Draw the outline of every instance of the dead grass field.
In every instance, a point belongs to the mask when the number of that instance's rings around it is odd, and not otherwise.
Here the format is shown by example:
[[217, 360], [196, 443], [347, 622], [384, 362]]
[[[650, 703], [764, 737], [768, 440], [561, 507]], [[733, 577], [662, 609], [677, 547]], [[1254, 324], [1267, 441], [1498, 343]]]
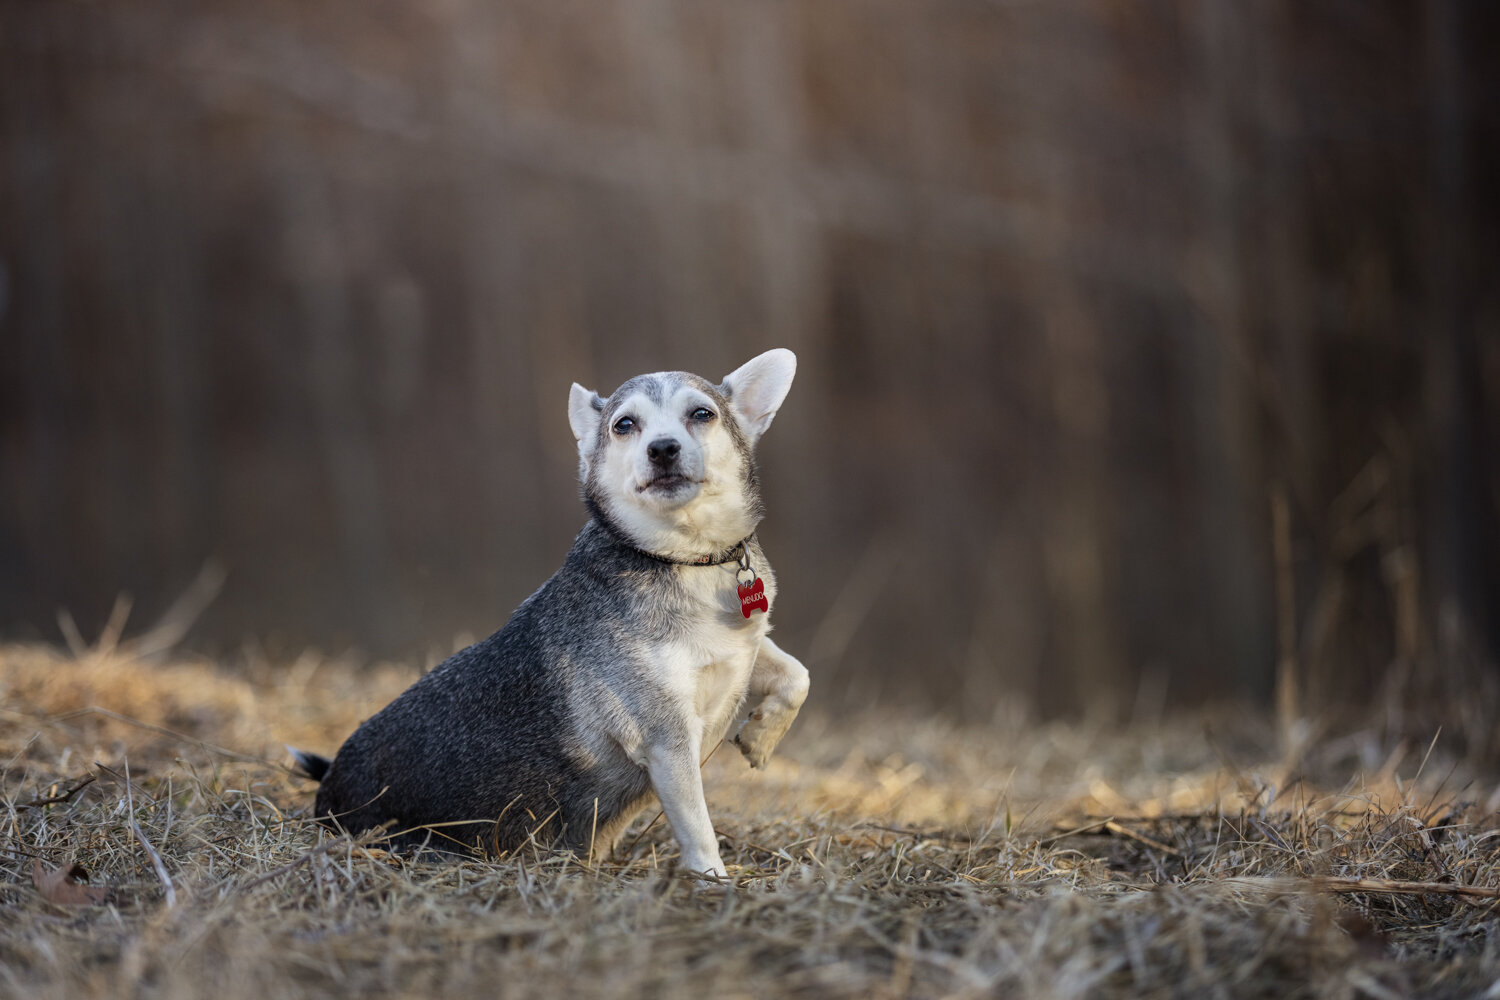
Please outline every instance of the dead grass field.
[[[957, 731], [939, 721], [885, 716], [833, 721], [809, 710], [767, 772], [750, 772], [738, 755], [720, 751], [705, 767], [710, 805], [737, 885], [706, 888], [674, 873], [675, 846], [664, 823], [636, 823], [612, 863], [592, 869], [573, 857], [529, 850], [497, 862], [406, 862], [325, 833], [307, 820], [313, 786], [284, 769], [283, 741], [331, 753], [355, 724], [413, 680], [415, 670], [306, 659], [290, 664], [144, 663], [120, 648], [71, 656], [42, 647], [2, 646], [0, 650], [0, 813], [6, 821], [0, 859], [0, 994], [25, 998], [419, 996], [1245, 997], [1500, 997], [1500, 766], [1455, 738], [1394, 732], [1388, 722], [1325, 730], [1287, 750], [1268, 722], [1243, 712], [1212, 713], [1121, 729], [1014, 722]], [[75, 863], [88, 881], [65, 878]]]

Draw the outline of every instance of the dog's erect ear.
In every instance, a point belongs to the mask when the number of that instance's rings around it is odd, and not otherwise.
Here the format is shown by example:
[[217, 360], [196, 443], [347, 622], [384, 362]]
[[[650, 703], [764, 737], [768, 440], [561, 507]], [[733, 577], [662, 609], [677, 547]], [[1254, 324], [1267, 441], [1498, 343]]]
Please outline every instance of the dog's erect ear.
[[601, 419], [604, 401], [598, 394], [574, 382], [570, 389], [569, 408], [569, 419], [572, 431], [581, 446], [590, 446], [597, 431]]
[[790, 350], [778, 348], [766, 352], [750, 360], [725, 378], [720, 390], [725, 393], [743, 428], [752, 440], [758, 439], [770, 425], [789, 389], [796, 371], [796, 357]]

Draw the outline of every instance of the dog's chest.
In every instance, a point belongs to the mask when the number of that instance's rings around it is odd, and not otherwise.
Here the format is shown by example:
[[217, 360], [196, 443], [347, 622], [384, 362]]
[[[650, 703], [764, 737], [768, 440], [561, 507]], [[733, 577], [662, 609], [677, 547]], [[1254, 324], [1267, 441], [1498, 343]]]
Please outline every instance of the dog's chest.
[[[680, 698], [691, 701], [693, 712], [710, 728], [734, 712], [744, 697], [759, 648], [768, 628], [767, 615], [755, 610], [748, 619], [741, 613], [738, 591], [733, 578], [716, 573], [707, 579], [690, 581], [685, 588], [684, 601], [673, 629], [659, 651], [661, 668], [669, 675], [669, 684]], [[768, 594], [774, 590], [769, 579], [766, 583]]]

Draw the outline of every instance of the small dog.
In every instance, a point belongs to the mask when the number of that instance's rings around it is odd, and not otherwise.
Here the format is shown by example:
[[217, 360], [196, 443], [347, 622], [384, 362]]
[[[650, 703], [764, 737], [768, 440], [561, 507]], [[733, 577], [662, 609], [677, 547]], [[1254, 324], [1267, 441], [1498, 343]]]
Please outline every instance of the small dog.
[[494, 635], [451, 656], [355, 731], [332, 760], [293, 749], [302, 770], [321, 782], [314, 809], [321, 821], [355, 833], [386, 825], [394, 847], [423, 846], [498, 854], [532, 839], [602, 856], [655, 792], [681, 848], [681, 865], [710, 877], [727, 875], [704, 796], [699, 767], [747, 705], [749, 712], [733, 740], [752, 767], [762, 767], [804, 704], [808, 671], [767, 637], [776, 583], [754, 531], [763, 513], [753, 452], [789, 390], [797, 362], [791, 351], [776, 349], [752, 359], [716, 385], [686, 371], [646, 374], [628, 380], [606, 399], [574, 383], [568, 414], [578, 445], [584, 502], [590, 515], [562, 566]]

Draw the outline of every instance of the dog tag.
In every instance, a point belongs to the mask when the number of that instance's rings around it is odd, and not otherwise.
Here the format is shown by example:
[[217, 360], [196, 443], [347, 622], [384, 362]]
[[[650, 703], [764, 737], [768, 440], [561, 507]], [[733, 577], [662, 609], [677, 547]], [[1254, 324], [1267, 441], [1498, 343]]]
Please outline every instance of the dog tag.
[[764, 592], [764, 582], [757, 576], [751, 583], [738, 585], [738, 592], [743, 616], [747, 619], [751, 616], [752, 611], [758, 610], [764, 613], [769, 613], [769, 604]]

